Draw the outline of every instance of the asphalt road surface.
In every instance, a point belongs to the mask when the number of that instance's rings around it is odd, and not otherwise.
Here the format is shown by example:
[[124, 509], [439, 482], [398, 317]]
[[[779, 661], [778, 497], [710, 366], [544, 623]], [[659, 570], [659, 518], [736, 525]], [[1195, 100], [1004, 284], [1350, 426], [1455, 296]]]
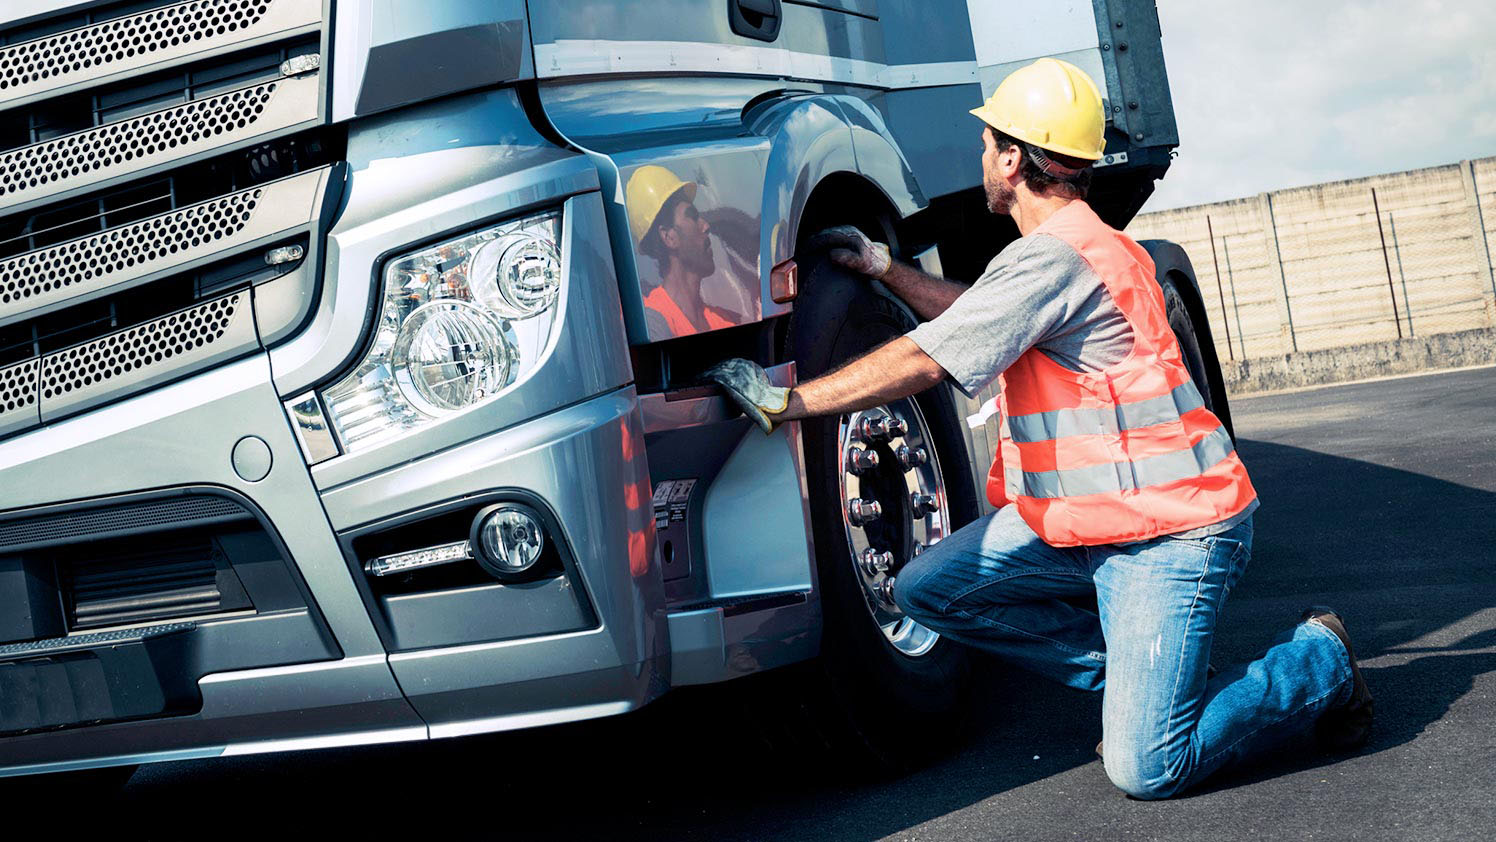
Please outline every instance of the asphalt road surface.
[[1371, 744], [1352, 756], [1324, 756], [1305, 746], [1220, 778], [1203, 790], [1166, 803], [1129, 801], [1110, 785], [1091, 750], [1099, 736], [1100, 697], [1046, 684], [982, 661], [976, 712], [961, 747], [918, 773], [876, 782], [823, 773], [755, 753], [741, 733], [739, 711], [718, 692], [676, 693], [638, 714], [600, 722], [456, 741], [152, 765], [138, 770], [113, 802], [61, 793], [39, 794], [33, 808], [56, 796], [67, 812], [38, 811], [55, 822], [90, 817], [107, 821], [117, 835], [179, 838], [226, 832], [301, 836], [315, 829], [350, 835], [521, 839], [872, 840], [1471, 840], [1496, 834], [1496, 405], [1496, 367], [1236, 400], [1234, 409], [1240, 449], [1262, 497], [1254, 559], [1222, 618], [1213, 659], [1218, 665], [1248, 657], [1311, 602], [1326, 602], [1345, 612], [1379, 708]]

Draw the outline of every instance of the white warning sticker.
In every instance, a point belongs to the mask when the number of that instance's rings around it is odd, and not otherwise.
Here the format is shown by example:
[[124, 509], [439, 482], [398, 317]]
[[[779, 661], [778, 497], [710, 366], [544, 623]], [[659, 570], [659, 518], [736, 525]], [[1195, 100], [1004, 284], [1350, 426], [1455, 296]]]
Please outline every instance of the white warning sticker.
[[697, 482], [697, 478], [685, 478], [687, 479], [665, 480], [655, 487], [652, 502], [657, 529], [664, 529], [671, 523], [684, 521], [691, 494]]

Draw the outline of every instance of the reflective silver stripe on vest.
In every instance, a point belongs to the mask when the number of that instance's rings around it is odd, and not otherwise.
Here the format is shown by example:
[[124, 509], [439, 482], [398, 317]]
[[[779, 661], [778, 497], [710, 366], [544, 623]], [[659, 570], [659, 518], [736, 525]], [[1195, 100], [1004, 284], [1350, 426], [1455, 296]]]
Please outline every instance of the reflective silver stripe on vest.
[[1085, 409], [1064, 409], [1009, 417], [1008, 421], [1013, 441], [1033, 443], [1081, 435], [1112, 433], [1151, 426], [1175, 420], [1182, 415], [1205, 405], [1202, 397], [1192, 382], [1187, 381], [1166, 394], [1150, 399], [1105, 408]]
[[1020, 471], [1016, 468], [1005, 468], [1009, 488], [1017, 487], [1024, 496], [1039, 498], [1056, 498], [1132, 490], [1169, 483], [1197, 476], [1219, 463], [1234, 452], [1234, 444], [1223, 426], [1218, 428], [1192, 447], [1131, 462], [1110, 463], [1080, 468], [1038, 472]]

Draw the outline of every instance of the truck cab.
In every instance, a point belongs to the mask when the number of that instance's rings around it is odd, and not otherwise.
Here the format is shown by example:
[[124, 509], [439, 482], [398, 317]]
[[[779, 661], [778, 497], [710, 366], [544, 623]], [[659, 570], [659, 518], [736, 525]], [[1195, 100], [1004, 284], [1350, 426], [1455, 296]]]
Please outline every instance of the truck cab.
[[[827, 370], [916, 324], [901, 303], [806, 247], [813, 233], [852, 224], [930, 271], [970, 281], [1018, 232], [984, 208], [974, 107], [1013, 69], [1050, 54], [1083, 66], [1106, 92], [1109, 125], [1090, 203], [1118, 228], [1146, 201], [1177, 143], [1154, 4], [1109, 0], [1058, 7], [956, 0], [188, 0], [17, 0], [0, 9], [0, 699], [0, 776], [199, 757], [467, 735], [627, 713], [678, 687], [796, 669], [794, 706], [883, 763], [909, 756], [940, 724], [889, 724], [959, 707], [969, 666], [959, 647], [902, 616], [888, 592], [901, 564], [983, 512], [980, 490], [1001, 421], [980, 411], [987, 398], [946, 387], [876, 410], [758, 432], [701, 373], [729, 356], [755, 360], [783, 385]], [[1226, 401], [1193, 275], [1182, 249], [1150, 242], [1190, 370], [1222, 418]]]

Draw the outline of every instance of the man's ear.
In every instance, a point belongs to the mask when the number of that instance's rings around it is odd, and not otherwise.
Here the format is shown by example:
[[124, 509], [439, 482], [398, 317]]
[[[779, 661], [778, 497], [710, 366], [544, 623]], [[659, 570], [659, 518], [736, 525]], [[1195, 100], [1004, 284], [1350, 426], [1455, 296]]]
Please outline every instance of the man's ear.
[[1004, 177], [1010, 179], [1016, 176], [1020, 172], [1022, 161], [1022, 148], [1015, 143], [999, 155], [999, 172]]
[[677, 230], [673, 226], [659, 229], [658, 234], [664, 246], [670, 250], [676, 250], [679, 246], [679, 235]]

